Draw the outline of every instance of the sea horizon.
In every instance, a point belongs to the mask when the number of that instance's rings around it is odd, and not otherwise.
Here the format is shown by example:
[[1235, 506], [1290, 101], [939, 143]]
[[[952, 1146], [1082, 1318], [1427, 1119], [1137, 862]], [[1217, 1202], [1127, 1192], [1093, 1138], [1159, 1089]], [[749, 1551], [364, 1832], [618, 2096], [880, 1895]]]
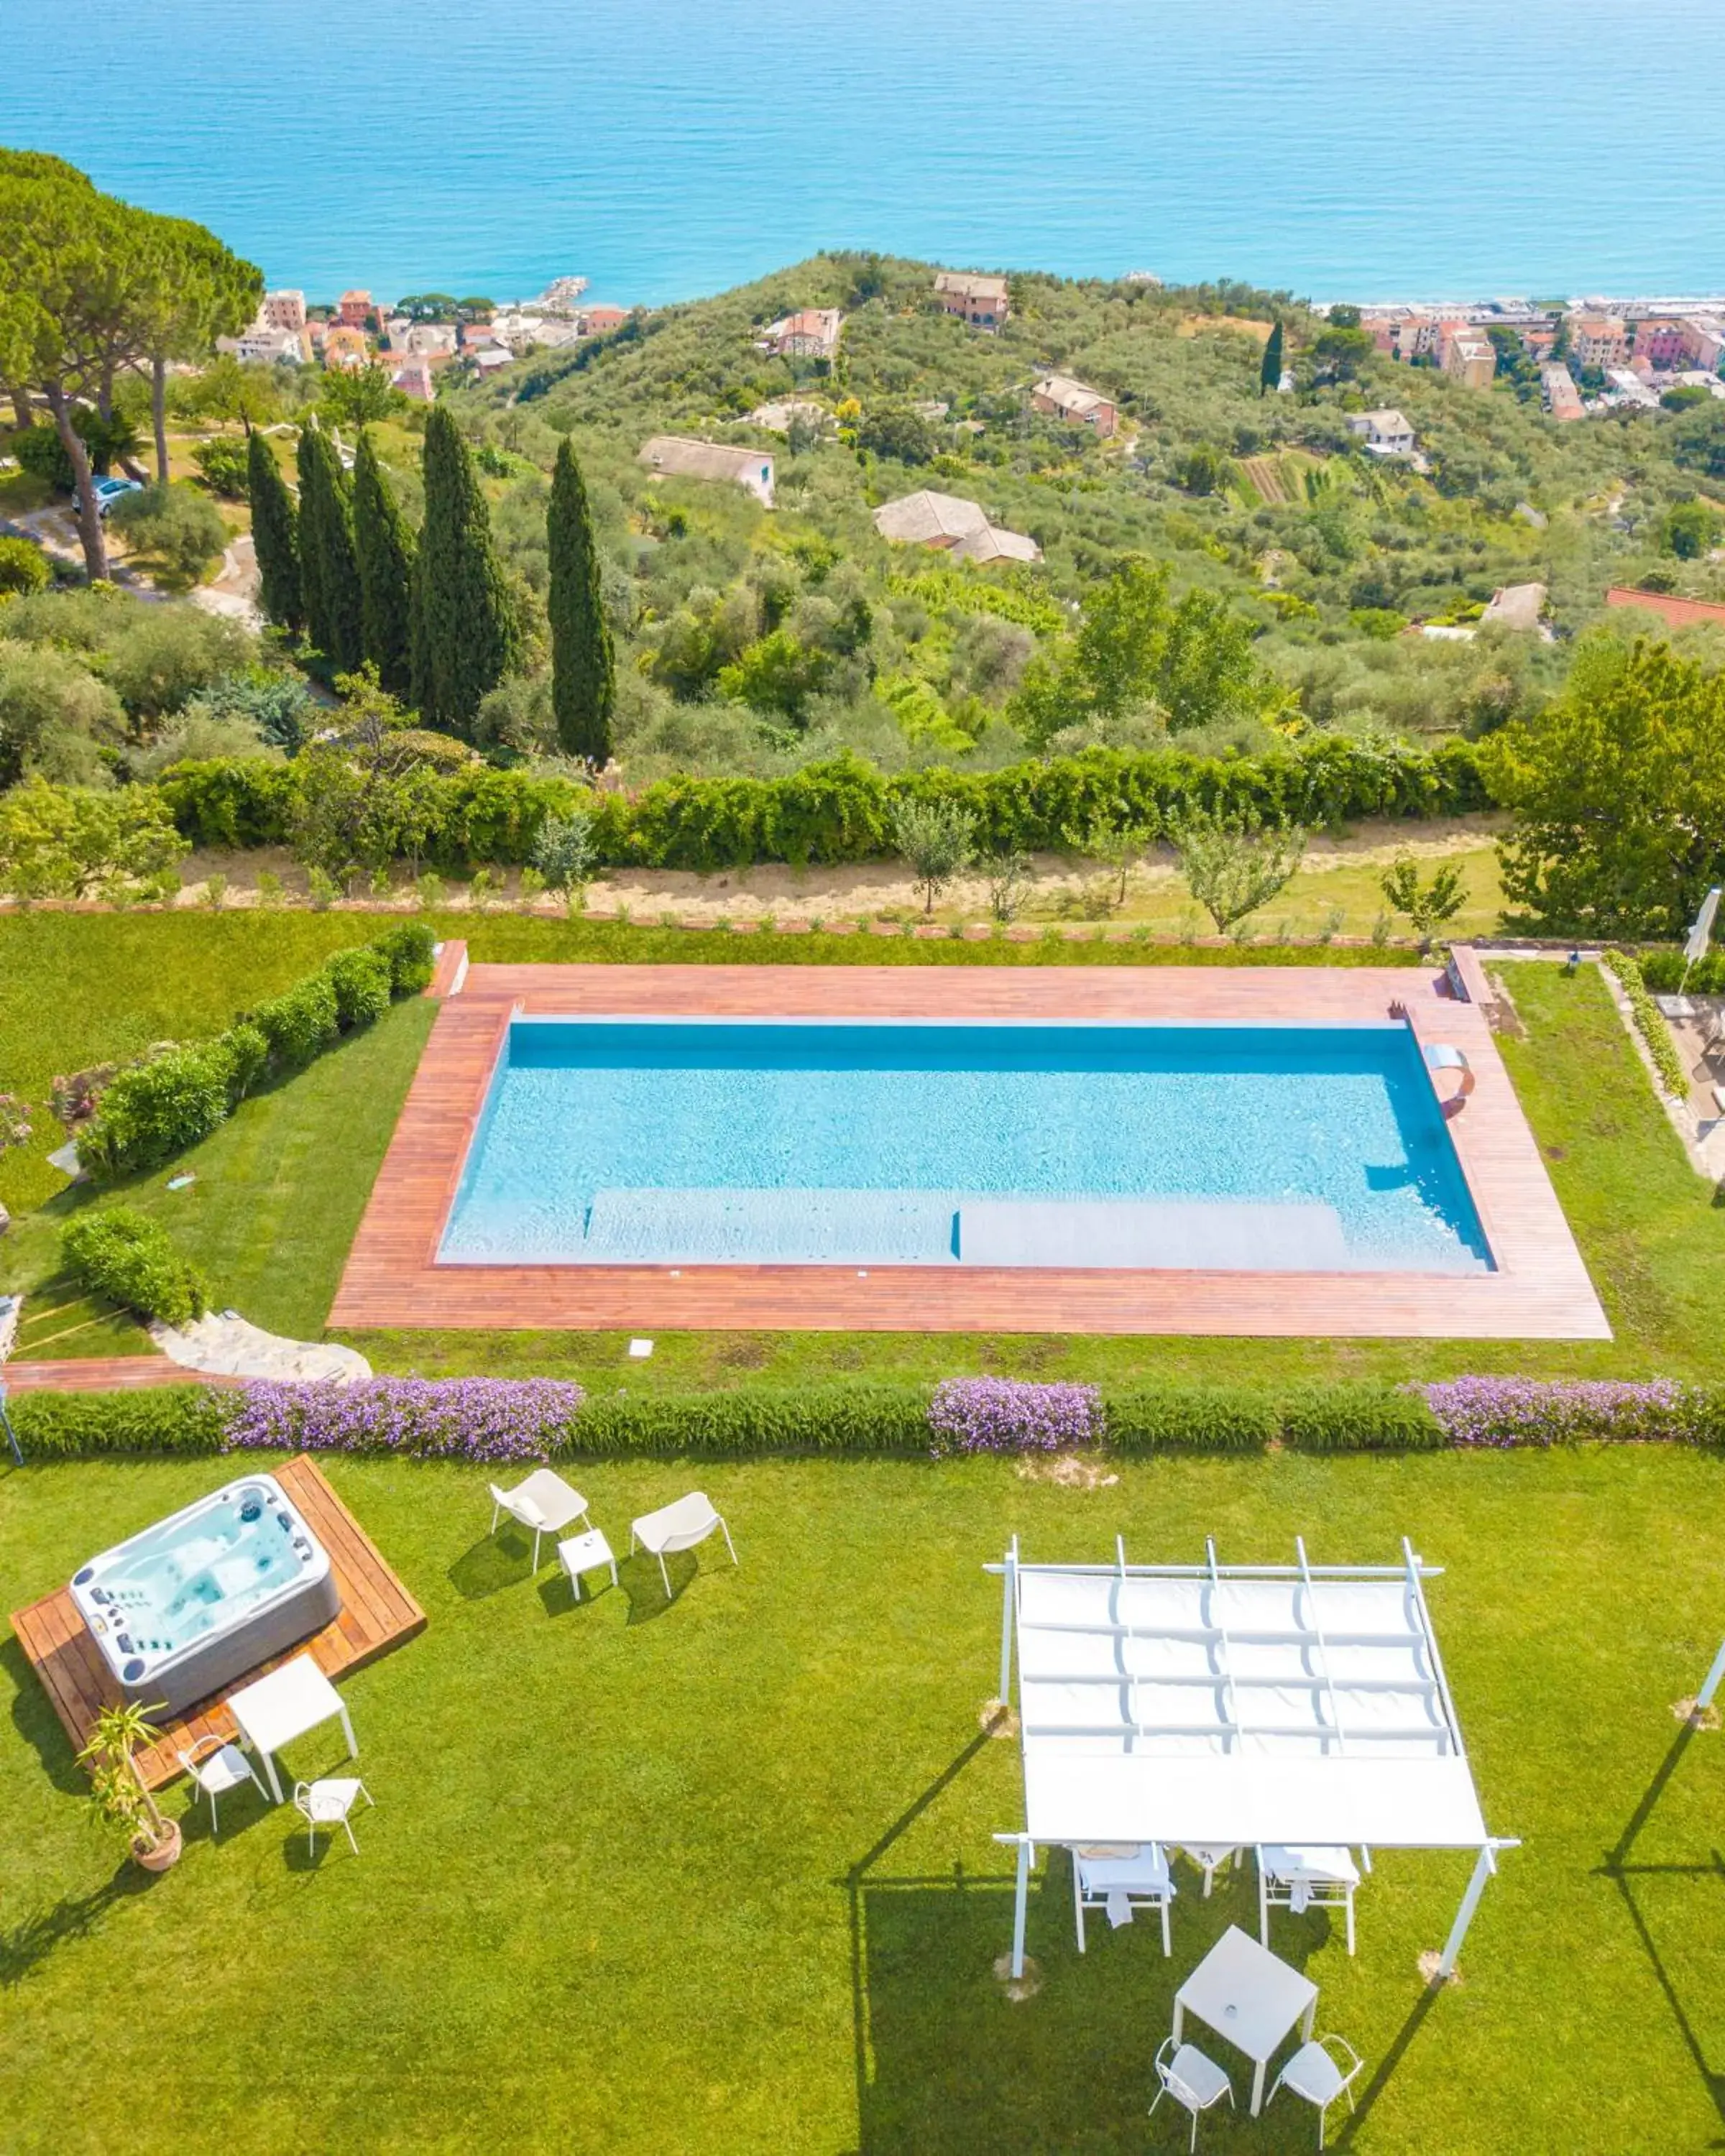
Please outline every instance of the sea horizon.
[[702, 297], [829, 249], [865, 248], [960, 264], [1114, 278], [1142, 269], [1173, 284], [1235, 279], [1317, 300], [1476, 301], [1492, 296], [1698, 296], [1725, 288], [1725, 192], [1708, 181], [1725, 151], [1725, 9], [1685, 22], [1682, 39], [1628, 41], [1606, 0], [1530, 0], [1507, 18], [1496, 0], [1440, 0], [1388, 29], [1371, 0], [1225, 0], [1201, 13], [1137, 0], [1104, 0], [1055, 23], [1028, 0], [963, 1], [937, 16], [905, 0], [878, 0], [865, 29], [814, 21], [788, 0], [610, 0], [522, 22], [482, 0], [377, 0], [362, 13], [325, 0], [186, 0], [154, 17], [117, 15], [84, 0], [13, 0], [13, 47], [32, 56], [8, 85], [3, 140], [69, 157], [101, 185], [155, 210], [199, 219], [280, 285], [326, 300], [349, 287], [524, 299], [561, 274], [586, 275], [592, 300], [655, 305]]

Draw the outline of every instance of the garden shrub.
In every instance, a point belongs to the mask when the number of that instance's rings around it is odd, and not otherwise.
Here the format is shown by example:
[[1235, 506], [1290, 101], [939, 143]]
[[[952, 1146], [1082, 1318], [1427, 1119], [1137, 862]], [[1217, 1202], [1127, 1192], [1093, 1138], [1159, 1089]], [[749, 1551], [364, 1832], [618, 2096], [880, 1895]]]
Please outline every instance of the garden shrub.
[[436, 940], [429, 925], [419, 921], [403, 921], [372, 940], [372, 947], [384, 953], [390, 964], [392, 991], [398, 998], [422, 993], [430, 983], [434, 970]]
[[229, 1410], [228, 1396], [218, 1389], [203, 1384], [90, 1393], [28, 1392], [13, 1400], [8, 1411], [27, 1461], [68, 1460], [111, 1455], [191, 1455], [215, 1454], [223, 1448]]
[[392, 998], [393, 969], [388, 955], [372, 946], [358, 945], [336, 952], [324, 970], [332, 988], [341, 1027], [346, 1032], [372, 1024], [388, 1009]]
[[1308, 1451], [1407, 1450], [1437, 1449], [1445, 1442], [1442, 1426], [1420, 1394], [1385, 1383], [1360, 1382], [1300, 1388], [1284, 1398], [1280, 1410], [1283, 1442], [1291, 1448]]
[[296, 1069], [312, 1060], [338, 1037], [340, 1023], [336, 988], [329, 971], [324, 970], [305, 978], [257, 1009], [251, 1019], [267, 1040], [271, 1060], [283, 1070]]
[[1070, 1383], [1044, 1383], [999, 1377], [948, 1378], [937, 1387], [927, 1414], [935, 1454], [1049, 1451], [1098, 1442], [1103, 1433], [1102, 1397], [1096, 1385]]
[[84, 1214], [69, 1224], [62, 1235], [62, 1253], [68, 1269], [81, 1283], [146, 1318], [156, 1318], [174, 1326], [184, 1326], [203, 1313], [208, 1301], [201, 1275], [178, 1251], [167, 1229], [133, 1208], [119, 1206]]
[[633, 1455], [741, 1457], [772, 1455], [927, 1453], [928, 1389], [920, 1385], [833, 1381], [788, 1390], [747, 1388], [704, 1394], [620, 1394], [589, 1399], [568, 1435], [567, 1450], [581, 1456], [603, 1457]]
[[424, 1458], [451, 1458], [479, 1461], [540, 1459], [564, 1447], [584, 1395], [575, 1383], [541, 1378], [520, 1380], [469, 1378], [442, 1381], [376, 1377], [354, 1383], [254, 1382], [237, 1395], [228, 1422], [225, 1443], [239, 1449], [395, 1453]]
[[1700, 995], [1725, 995], [1725, 950], [1711, 951], [1691, 966], [1686, 963], [1681, 947], [1666, 946], [1641, 953], [1638, 960], [1645, 987], [1656, 995], [1686, 992]]
[[1181, 1447], [1207, 1450], [1244, 1451], [1261, 1450], [1281, 1435], [1281, 1418], [1275, 1396], [1254, 1387], [1171, 1383], [1148, 1383], [1109, 1389], [1106, 1404], [1107, 1440], [1111, 1449], [1127, 1455]]
[[[153, 1060], [120, 1070], [105, 1090], [96, 1117], [77, 1137], [79, 1163], [99, 1180], [109, 1180], [122, 1173], [151, 1168], [208, 1136], [226, 1119], [234, 1101], [235, 1060], [227, 1046], [227, 1035], [215, 1040], [170, 1050]], [[264, 1036], [253, 1028], [248, 1029], [261, 1044]]]
[[1725, 1443], [1725, 1388], [1686, 1385], [1675, 1381], [1543, 1380], [1518, 1377], [1465, 1377], [1420, 1388], [1448, 1445], [1497, 1449], [1588, 1441], [1674, 1441], [1712, 1445]]
[[1637, 1031], [1650, 1053], [1662, 1090], [1681, 1101], [1687, 1097], [1687, 1071], [1662, 1014], [1650, 994], [1637, 961], [1627, 952], [1608, 949], [1603, 955], [1604, 963], [1616, 977], [1629, 1003]]

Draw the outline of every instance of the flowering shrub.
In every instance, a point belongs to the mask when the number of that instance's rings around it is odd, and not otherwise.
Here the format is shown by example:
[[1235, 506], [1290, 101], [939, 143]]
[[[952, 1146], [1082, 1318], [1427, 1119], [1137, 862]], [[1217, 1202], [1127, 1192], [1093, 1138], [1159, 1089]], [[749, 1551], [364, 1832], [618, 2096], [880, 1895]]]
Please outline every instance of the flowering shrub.
[[265, 1381], [249, 1383], [239, 1396], [226, 1432], [228, 1447], [319, 1451], [390, 1452], [419, 1457], [486, 1460], [542, 1459], [564, 1441], [585, 1394], [577, 1383], [542, 1378], [520, 1380], [469, 1378], [439, 1381], [378, 1377], [350, 1385]]
[[1522, 1378], [1474, 1376], [1419, 1387], [1450, 1445], [1502, 1448], [1528, 1445], [1548, 1445], [1592, 1440], [1716, 1442], [1725, 1434], [1725, 1400], [1715, 1394], [1665, 1378], [1638, 1383], [1610, 1380], [1550, 1381]]
[[1098, 1443], [1105, 1430], [1101, 1390], [1094, 1385], [1069, 1383], [1042, 1383], [1001, 1377], [946, 1379], [937, 1388], [927, 1414], [936, 1455], [983, 1452], [1055, 1451], [1068, 1446]]

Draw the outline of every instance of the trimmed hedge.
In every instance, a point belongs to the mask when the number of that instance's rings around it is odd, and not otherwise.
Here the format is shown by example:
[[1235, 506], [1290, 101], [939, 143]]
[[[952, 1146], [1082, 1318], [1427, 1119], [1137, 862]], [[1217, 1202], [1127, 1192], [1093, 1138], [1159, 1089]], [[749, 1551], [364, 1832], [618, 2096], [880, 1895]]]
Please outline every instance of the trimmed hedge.
[[[545, 819], [584, 807], [592, 812], [596, 858], [600, 865], [711, 871], [764, 863], [847, 865], [891, 854], [893, 808], [906, 799], [953, 801], [970, 814], [983, 850], [1063, 850], [1096, 821], [1124, 816], [1159, 824], [1194, 809], [1320, 827], [1366, 819], [1449, 817], [1492, 805], [1473, 745], [1448, 742], [1434, 752], [1375, 747], [1328, 736], [1263, 758], [1202, 758], [1173, 748], [1138, 754], [1102, 750], [976, 774], [939, 768], [889, 776], [846, 754], [775, 779], [667, 778], [635, 794], [592, 793], [567, 780], [476, 767], [422, 780], [432, 808], [423, 856], [440, 870], [460, 874], [480, 864], [526, 865]], [[174, 765], [158, 781], [180, 833], [195, 846], [254, 847], [289, 840], [298, 784], [295, 767], [244, 757]]]
[[167, 1229], [133, 1208], [120, 1206], [79, 1216], [65, 1228], [60, 1241], [66, 1267], [80, 1282], [142, 1317], [181, 1327], [203, 1314], [208, 1305], [208, 1293], [201, 1274], [180, 1254]]
[[96, 1116], [76, 1137], [79, 1163], [99, 1182], [151, 1168], [208, 1137], [232, 1113], [269, 1067], [290, 1071], [310, 1061], [345, 1032], [372, 1023], [387, 1009], [392, 996], [418, 993], [430, 980], [434, 937], [424, 922], [406, 920], [369, 942], [339, 951], [321, 968], [212, 1040], [175, 1049], [120, 1071], [102, 1091]]
[[1687, 1071], [1666, 1021], [1647, 988], [1640, 965], [1633, 957], [1620, 950], [1608, 949], [1603, 954], [1604, 962], [1618, 980], [1630, 1006], [1636, 1029], [1648, 1050], [1663, 1091], [1681, 1102], [1689, 1092]]
[[833, 1380], [792, 1390], [747, 1388], [711, 1394], [583, 1395], [579, 1386], [549, 1380], [377, 1378], [352, 1388], [259, 1383], [238, 1389], [179, 1389], [160, 1394], [25, 1395], [21, 1439], [44, 1399], [44, 1457], [246, 1449], [331, 1450], [466, 1460], [807, 1455], [938, 1457], [956, 1449], [933, 1413], [937, 1392], [997, 1381], [1011, 1393], [978, 1400], [980, 1442], [957, 1447], [1007, 1455], [1049, 1450], [1050, 1419], [1072, 1419], [1075, 1392], [1101, 1395], [1103, 1425], [1087, 1409], [1079, 1419], [1100, 1451], [1124, 1458], [1174, 1451], [1253, 1453], [1279, 1445], [1312, 1453], [1505, 1448], [1579, 1441], [1725, 1444], [1725, 1387], [1484, 1378], [1401, 1386], [1371, 1382], [1298, 1385], [1282, 1394], [1250, 1387], [1173, 1383], [1095, 1389], [1015, 1381], [949, 1380], [941, 1389], [917, 1383]]
[[1664, 946], [1642, 952], [1638, 959], [1645, 984], [1653, 993], [1675, 993], [1685, 991], [1696, 995], [1725, 995], [1725, 949], [1711, 950], [1692, 965], [1686, 963], [1681, 947]]

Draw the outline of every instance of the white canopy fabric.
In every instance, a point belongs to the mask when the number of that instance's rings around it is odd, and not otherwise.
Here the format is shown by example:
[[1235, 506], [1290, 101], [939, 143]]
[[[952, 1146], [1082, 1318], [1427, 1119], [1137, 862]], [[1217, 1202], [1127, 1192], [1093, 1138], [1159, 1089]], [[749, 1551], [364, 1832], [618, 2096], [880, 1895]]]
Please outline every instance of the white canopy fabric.
[[[1016, 1645], [1025, 1795], [1016, 1959], [1022, 1959], [1022, 1897], [1035, 1844], [1306, 1845], [1465, 1848], [1481, 1853], [1466, 1917], [1491, 1869], [1496, 1842], [1486, 1829], [1425, 1597], [1426, 1568], [1405, 1543], [1399, 1567], [1312, 1567], [1300, 1542], [1294, 1567], [1221, 1567], [1210, 1544], [1203, 1566], [1131, 1566], [1119, 1544], [1114, 1565], [1024, 1564], [1014, 1542], [1003, 1566], [1002, 1699]], [[1451, 1963], [1463, 1920], [1445, 1954]]]

